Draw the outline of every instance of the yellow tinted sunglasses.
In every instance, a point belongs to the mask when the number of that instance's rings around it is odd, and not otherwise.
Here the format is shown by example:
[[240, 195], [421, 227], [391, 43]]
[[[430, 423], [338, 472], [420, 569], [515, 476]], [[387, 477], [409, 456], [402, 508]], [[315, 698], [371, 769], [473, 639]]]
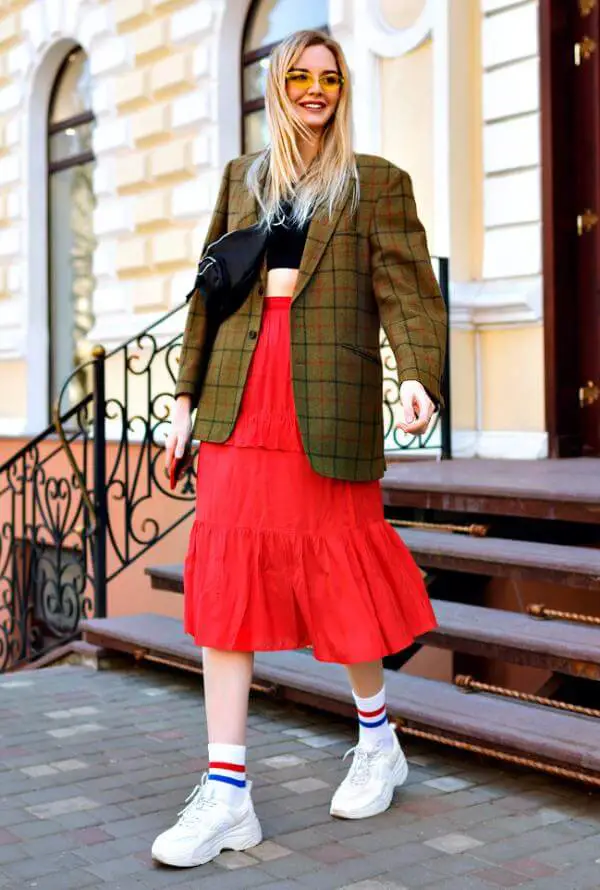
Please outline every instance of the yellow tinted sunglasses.
[[[315, 78], [313, 74], [307, 71], [292, 69], [286, 73], [286, 81], [293, 86], [302, 90], [308, 90], [315, 84]], [[322, 90], [328, 93], [334, 92], [340, 89], [344, 82], [343, 76], [336, 72], [328, 72], [320, 75], [318, 79]]]

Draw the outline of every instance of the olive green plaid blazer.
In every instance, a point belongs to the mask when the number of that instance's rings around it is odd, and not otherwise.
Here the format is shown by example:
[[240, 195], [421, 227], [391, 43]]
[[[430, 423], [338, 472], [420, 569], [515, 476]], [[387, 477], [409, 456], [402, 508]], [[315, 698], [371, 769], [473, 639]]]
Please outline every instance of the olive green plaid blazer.
[[[351, 191], [335, 205], [331, 219], [315, 216], [310, 224], [291, 306], [291, 359], [294, 400], [304, 448], [314, 470], [324, 476], [355, 481], [376, 480], [384, 475], [382, 369], [378, 337], [382, 324], [397, 362], [399, 381], [413, 379], [421, 382], [436, 403], [441, 403], [440, 382], [444, 361], [447, 322], [445, 306], [432, 268], [424, 229], [418, 218], [409, 175], [381, 157], [356, 154], [360, 185], [360, 201], [357, 213], [351, 214]], [[203, 390], [198, 394], [199, 371], [204, 357], [206, 319], [201, 295], [197, 290], [191, 296], [180, 359], [175, 395], [189, 394], [197, 410], [193, 436], [201, 441], [224, 442], [233, 431], [260, 325], [267, 271], [265, 263], [243, 307], [220, 326], [209, 358]], [[227, 163], [205, 245], [228, 232], [257, 222], [257, 204], [244, 184], [245, 173], [254, 155], [247, 155]]]

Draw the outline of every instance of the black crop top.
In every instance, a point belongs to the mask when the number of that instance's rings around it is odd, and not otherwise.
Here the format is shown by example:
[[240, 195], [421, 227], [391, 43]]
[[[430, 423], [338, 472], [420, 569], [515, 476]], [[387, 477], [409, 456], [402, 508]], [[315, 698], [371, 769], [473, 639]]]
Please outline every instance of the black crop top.
[[289, 202], [284, 202], [280, 205], [283, 213], [283, 221], [272, 226], [267, 239], [266, 253], [267, 269], [280, 268], [298, 269], [300, 264], [307, 236], [310, 219], [301, 227], [291, 221], [291, 206]]

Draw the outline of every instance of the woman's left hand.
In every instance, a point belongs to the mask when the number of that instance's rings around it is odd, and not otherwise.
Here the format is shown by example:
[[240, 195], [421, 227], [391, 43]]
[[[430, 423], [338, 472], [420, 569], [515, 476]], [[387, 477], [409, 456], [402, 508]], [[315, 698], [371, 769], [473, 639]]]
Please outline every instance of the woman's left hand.
[[400, 385], [400, 398], [405, 421], [400, 422], [396, 425], [406, 433], [413, 435], [425, 433], [435, 409], [434, 405], [422, 384], [415, 380], [407, 380]]

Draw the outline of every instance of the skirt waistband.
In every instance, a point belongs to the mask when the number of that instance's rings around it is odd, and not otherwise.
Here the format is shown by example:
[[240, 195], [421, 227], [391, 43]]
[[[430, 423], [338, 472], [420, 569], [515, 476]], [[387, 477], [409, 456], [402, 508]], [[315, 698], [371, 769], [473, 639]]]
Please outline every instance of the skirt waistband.
[[267, 296], [263, 298], [266, 305], [270, 309], [277, 308], [281, 309], [285, 309], [289, 308], [291, 304], [292, 298], [291, 296]]

